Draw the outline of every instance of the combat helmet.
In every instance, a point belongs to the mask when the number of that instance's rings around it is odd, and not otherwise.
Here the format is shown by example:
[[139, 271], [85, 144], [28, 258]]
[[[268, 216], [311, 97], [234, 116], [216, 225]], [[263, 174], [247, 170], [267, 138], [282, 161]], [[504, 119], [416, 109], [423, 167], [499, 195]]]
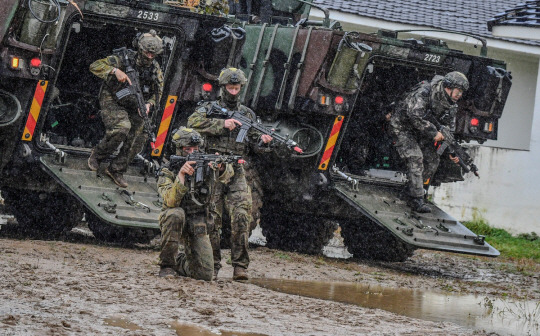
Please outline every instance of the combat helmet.
[[182, 149], [182, 147], [186, 147], [197, 146], [202, 147], [204, 143], [204, 140], [198, 132], [191, 128], [187, 128], [182, 126], [173, 134], [172, 138], [172, 142], [176, 147], [178, 149]]
[[236, 84], [245, 85], [247, 81], [246, 77], [243, 71], [239, 69], [231, 67], [230, 68], [226, 68], [222, 70], [218, 78], [218, 84], [221, 86], [228, 84]]
[[156, 55], [163, 53], [163, 42], [161, 38], [157, 34], [156, 30], [151, 29], [148, 33], [138, 34], [136, 38], [135, 38], [133, 42], [133, 46], [137, 48], [140, 51], [145, 51], [150, 52]]
[[443, 81], [443, 85], [445, 88], [449, 88], [451, 89], [456, 88], [460, 89], [464, 91], [467, 91], [469, 87], [469, 82], [466, 76], [462, 73], [457, 71], [453, 71], [445, 75]]

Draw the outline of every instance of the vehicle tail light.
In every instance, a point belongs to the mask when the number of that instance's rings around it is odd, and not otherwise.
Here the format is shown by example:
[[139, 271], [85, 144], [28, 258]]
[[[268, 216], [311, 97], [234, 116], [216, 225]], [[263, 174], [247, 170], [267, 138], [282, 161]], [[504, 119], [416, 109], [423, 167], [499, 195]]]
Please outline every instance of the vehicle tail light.
[[19, 57], [13, 56], [11, 59], [11, 67], [14, 69], [19, 69], [19, 68], [21, 64], [21, 59]]
[[326, 106], [330, 105], [330, 97], [322, 95], [321, 97], [320, 95], [320, 99], [319, 101], [320, 105], [324, 105]]
[[472, 118], [470, 121], [470, 125], [474, 127], [477, 127], [479, 124], [479, 120], [476, 118]]
[[213, 84], [208, 83], [204, 83], [202, 86], [202, 90], [205, 92], [211, 92], [213, 88], [212, 85]]
[[484, 124], [484, 129], [483, 129], [485, 133], [491, 133], [493, 130], [493, 124], [492, 122], [488, 122]]
[[336, 96], [334, 101], [335, 101], [336, 104], [341, 105], [344, 103], [344, 98], [341, 96]]
[[41, 64], [41, 60], [38, 58], [33, 58], [32, 60], [31, 58], [30, 65], [33, 67], [39, 67]]

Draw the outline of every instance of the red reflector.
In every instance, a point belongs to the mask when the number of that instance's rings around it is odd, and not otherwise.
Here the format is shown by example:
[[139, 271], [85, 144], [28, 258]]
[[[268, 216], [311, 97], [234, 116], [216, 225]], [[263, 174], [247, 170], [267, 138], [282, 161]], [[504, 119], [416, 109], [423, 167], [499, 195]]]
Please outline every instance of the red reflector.
[[339, 105], [343, 104], [344, 100], [345, 99], [341, 96], [336, 96], [335, 99], [335, 103]]
[[212, 85], [209, 83], [204, 83], [202, 86], [202, 90], [206, 92], [208, 92], [212, 91]]
[[245, 164], [246, 161], [242, 159], [239, 159], [237, 163], [241, 164]]
[[478, 126], [479, 124], [479, 120], [476, 118], [472, 118], [470, 122], [471, 126]]
[[38, 58], [33, 58], [32, 60], [31, 58], [30, 65], [33, 67], [39, 67], [41, 64], [41, 60]]

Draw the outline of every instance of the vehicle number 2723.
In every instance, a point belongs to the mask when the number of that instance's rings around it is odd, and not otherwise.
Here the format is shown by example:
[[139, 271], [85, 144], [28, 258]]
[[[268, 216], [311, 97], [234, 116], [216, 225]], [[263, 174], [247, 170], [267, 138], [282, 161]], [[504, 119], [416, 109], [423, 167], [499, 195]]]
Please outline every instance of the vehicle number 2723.
[[159, 13], [149, 11], [145, 11], [139, 10], [137, 13], [137, 18], [142, 19], [154, 21], [157, 21], [159, 18]]
[[429, 54], [425, 54], [424, 59], [425, 62], [440, 63], [441, 59], [441, 55]]

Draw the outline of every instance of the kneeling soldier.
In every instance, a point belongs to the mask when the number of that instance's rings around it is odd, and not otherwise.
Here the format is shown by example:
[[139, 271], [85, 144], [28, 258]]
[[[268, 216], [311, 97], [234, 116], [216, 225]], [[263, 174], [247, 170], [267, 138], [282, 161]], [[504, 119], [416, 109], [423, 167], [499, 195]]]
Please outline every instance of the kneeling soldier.
[[[190, 190], [186, 175], [191, 176], [195, 173], [194, 161], [188, 161], [183, 163], [177, 174], [172, 172], [173, 168], [162, 168], [158, 182], [158, 191], [163, 200], [163, 205], [159, 220], [162, 238], [159, 264], [160, 268], [159, 277], [179, 275], [201, 280], [212, 280], [214, 263], [211, 243], [207, 231], [207, 225], [211, 225], [208, 210], [211, 193], [216, 179], [223, 180], [229, 179], [234, 173], [228, 164], [220, 166], [211, 176], [206, 176], [203, 182], [198, 183]], [[203, 141], [200, 135], [194, 130], [182, 127], [172, 136], [177, 155], [186, 156], [198, 151]], [[180, 241], [184, 242], [183, 251], [181, 248]]]

